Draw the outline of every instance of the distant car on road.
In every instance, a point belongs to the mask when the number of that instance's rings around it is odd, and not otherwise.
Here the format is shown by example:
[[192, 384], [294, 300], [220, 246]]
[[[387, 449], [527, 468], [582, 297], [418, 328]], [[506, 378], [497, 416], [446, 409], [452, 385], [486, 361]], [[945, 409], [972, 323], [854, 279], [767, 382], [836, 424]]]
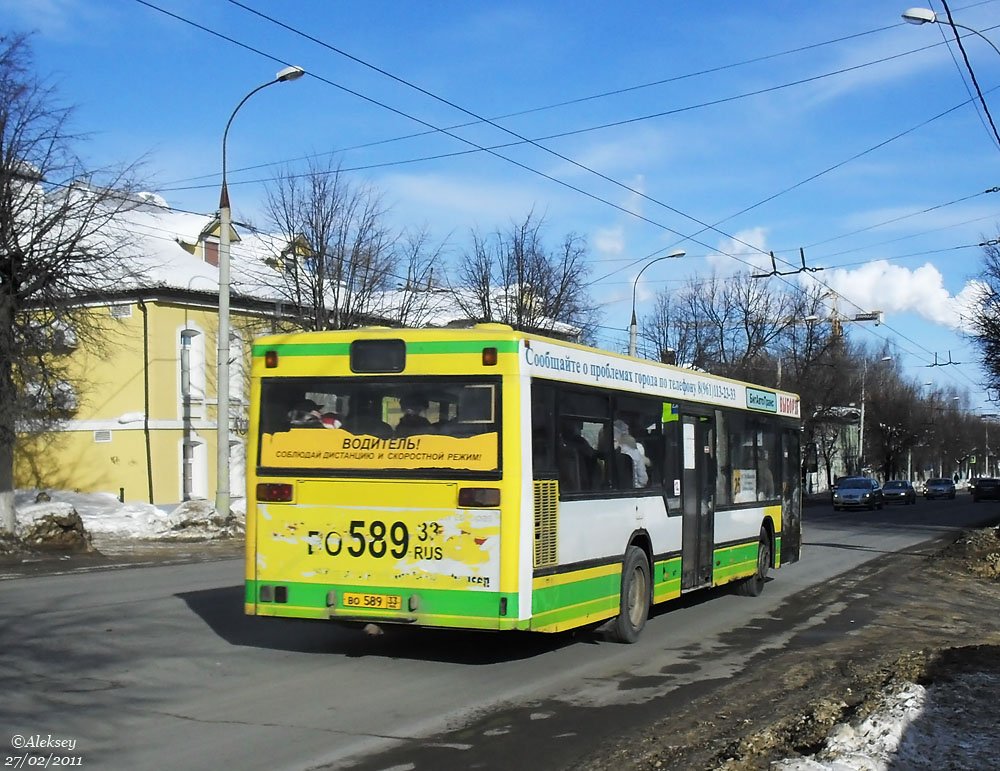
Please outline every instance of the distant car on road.
[[971, 480], [970, 487], [974, 503], [982, 500], [1000, 500], [1000, 479], [987, 477], [981, 477]]
[[916, 491], [910, 482], [906, 480], [889, 480], [882, 487], [884, 503], [900, 503], [906, 505], [911, 505], [915, 504], [916, 496]]
[[928, 499], [941, 498], [947, 498], [954, 499], [956, 495], [956, 490], [954, 481], [949, 478], [934, 478], [928, 480], [925, 484], [924, 496]]
[[868, 477], [846, 477], [838, 480], [832, 494], [833, 510], [849, 509], [853, 508], [882, 509], [884, 502], [882, 488], [876, 480]]

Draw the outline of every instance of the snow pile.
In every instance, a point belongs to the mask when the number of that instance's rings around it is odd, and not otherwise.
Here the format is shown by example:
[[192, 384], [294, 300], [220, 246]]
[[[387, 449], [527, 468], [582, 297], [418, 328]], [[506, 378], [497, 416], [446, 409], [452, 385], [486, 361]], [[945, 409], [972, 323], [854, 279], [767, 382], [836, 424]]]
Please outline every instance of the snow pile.
[[50, 549], [60, 551], [93, 551], [91, 535], [87, 530], [80, 516], [69, 503], [53, 503], [49, 502], [27, 508], [23, 515], [17, 517], [15, 524], [15, 535], [30, 548]]
[[169, 512], [147, 503], [137, 502], [121, 503], [113, 493], [77, 493], [69, 491], [18, 490], [15, 495], [15, 504], [18, 533], [23, 532], [32, 523], [51, 515], [62, 516], [70, 508], [78, 513], [87, 532], [96, 537], [139, 540], [207, 540], [236, 536], [243, 532], [242, 518], [238, 513], [225, 518], [207, 501], [187, 501]]
[[912, 683], [906, 683], [886, 695], [884, 707], [870, 715], [857, 727], [839, 723], [831, 731], [822, 750], [814, 756], [773, 762], [772, 769], [784, 771], [886, 771], [899, 762], [897, 755], [907, 730], [923, 713], [927, 695], [925, 687]]
[[996, 695], [1000, 690], [1000, 675], [986, 670], [956, 674], [926, 687], [909, 682], [885, 692], [883, 707], [871, 714], [857, 727], [840, 723], [832, 729], [822, 750], [813, 756], [772, 762], [773, 771], [890, 771], [895, 768], [913, 771], [938, 771], [945, 768], [982, 769], [997, 767], [997, 728], [995, 708]]

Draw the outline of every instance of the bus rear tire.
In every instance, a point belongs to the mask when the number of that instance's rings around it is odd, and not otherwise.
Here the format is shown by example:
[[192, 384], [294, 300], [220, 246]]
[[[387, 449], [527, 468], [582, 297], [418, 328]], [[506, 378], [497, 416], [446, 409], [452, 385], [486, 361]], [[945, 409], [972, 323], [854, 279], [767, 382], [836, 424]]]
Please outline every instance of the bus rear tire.
[[651, 597], [650, 567], [644, 551], [636, 546], [630, 546], [627, 550], [623, 561], [620, 600], [620, 611], [612, 626], [612, 636], [618, 642], [631, 644], [637, 641], [648, 617]]
[[762, 527], [759, 538], [758, 548], [757, 567], [755, 574], [739, 582], [736, 587], [737, 593], [743, 596], [757, 597], [763, 592], [771, 561], [771, 542], [767, 529]]

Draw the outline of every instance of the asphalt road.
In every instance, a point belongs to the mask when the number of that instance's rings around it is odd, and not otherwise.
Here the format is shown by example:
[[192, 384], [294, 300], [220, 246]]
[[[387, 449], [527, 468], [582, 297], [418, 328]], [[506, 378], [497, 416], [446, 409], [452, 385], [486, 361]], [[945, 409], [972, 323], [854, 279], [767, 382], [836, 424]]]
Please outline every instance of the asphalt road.
[[[745, 598], [723, 591], [703, 592], [657, 610], [636, 646], [608, 642], [599, 630], [565, 635], [499, 635], [390, 628], [379, 637], [320, 623], [246, 618], [242, 613], [242, 563], [238, 560], [27, 576], [0, 581], [0, 729], [4, 758], [33, 755], [80, 758], [82, 767], [104, 769], [269, 769], [338, 768], [490, 769], [570, 767], [590, 749], [674, 708], [738, 671], [759, 652], [784, 646], [801, 634], [823, 634], [836, 608], [810, 606], [799, 594], [814, 585], [859, 575], [868, 563], [887, 553], [920, 550], [927, 542], [995, 518], [999, 503], [975, 503], [961, 493], [958, 498], [870, 512], [834, 513], [828, 505], [806, 509], [803, 561], [774, 572], [761, 598]], [[24, 749], [15, 745], [33, 738], [36, 745], [61, 739], [75, 743]]]

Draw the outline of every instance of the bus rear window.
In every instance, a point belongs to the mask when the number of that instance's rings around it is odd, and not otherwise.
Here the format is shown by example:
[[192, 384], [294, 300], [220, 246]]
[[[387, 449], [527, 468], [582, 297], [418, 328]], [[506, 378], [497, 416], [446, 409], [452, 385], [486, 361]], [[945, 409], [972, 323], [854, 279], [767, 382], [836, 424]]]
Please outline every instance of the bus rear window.
[[261, 467], [349, 471], [437, 469], [476, 471], [497, 471], [500, 467], [499, 381], [456, 379], [267, 378], [262, 381], [259, 418], [260, 434], [258, 462]]

